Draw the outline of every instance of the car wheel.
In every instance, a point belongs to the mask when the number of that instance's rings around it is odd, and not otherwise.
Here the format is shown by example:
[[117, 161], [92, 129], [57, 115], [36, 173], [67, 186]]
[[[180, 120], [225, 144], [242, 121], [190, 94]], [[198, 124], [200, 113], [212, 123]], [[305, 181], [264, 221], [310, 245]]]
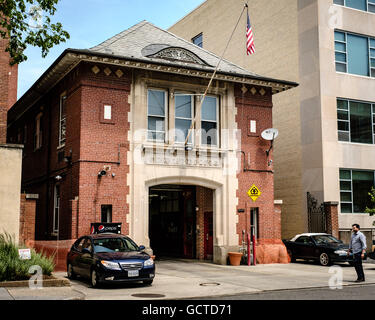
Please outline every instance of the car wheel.
[[322, 266], [326, 266], [330, 265], [330, 259], [327, 253], [323, 252], [324, 253], [321, 253], [319, 257], [319, 261]]
[[76, 278], [76, 275], [73, 269], [73, 268], [72, 264], [69, 263], [67, 267], [67, 273], [68, 279], [72, 279], [72, 280]]
[[145, 280], [142, 282], [146, 285], [151, 285], [153, 282], [153, 280]]
[[350, 261], [348, 262], [350, 266], [354, 267], [354, 262], [352, 261]]
[[92, 269], [91, 272], [90, 281], [93, 288], [98, 288], [100, 286], [100, 282], [98, 278], [99, 278], [96, 270], [94, 269]]
[[292, 263], [296, 262], [296, 260], [292, 253], [293, 252], [289, 249], [288, 248], [287, 252], [290, 258]]

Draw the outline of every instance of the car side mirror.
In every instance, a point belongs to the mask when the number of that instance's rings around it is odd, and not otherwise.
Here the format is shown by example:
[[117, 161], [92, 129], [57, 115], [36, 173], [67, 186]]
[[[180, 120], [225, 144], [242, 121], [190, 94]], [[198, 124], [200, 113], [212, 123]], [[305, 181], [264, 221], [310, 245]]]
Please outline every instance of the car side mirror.
[[82, 249], [82, 254], [90, 254], [91, 256], [91, 251], [89, 249], [85, 248]]
[[145, 250], [145, 246], [141, 245], [140, 247], [139, 245], [139, 250], [141, 251]]

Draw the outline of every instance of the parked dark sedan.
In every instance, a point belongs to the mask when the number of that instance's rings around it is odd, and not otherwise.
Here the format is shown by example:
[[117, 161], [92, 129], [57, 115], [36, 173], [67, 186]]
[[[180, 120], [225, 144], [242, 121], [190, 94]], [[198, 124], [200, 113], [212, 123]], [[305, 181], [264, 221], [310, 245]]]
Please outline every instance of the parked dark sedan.
[[[349, 262], [352, 266], [353, 260], [353, 254], [351, 253], [347, 256], [349, 245], [344, 243], [333, 236], [329, 234], [321, 233], [308, 233], [302, 234], [296, 236], [290, 240], [283, 240], [284, 243], [287, 249], [292, 262], [293, 262], [297, 259], [314, 260], [319, 261], [320, 265], [326, 266], [336, 262]], [[365, 259], [368, 257], [365, 254]]]
[[101, 283], [110, 282], [119, 282], [142, 281], [146, 284], [151, 285], [155, 275], [155, 265], [153, 260], [147, 253], [143, 252], [144, 246], [137, 246], [129, 237], [121, 235], [106, 233], [108, 234], [96, 234], [80, 237], [72, 246], [67, 256], [67, 268], [68, 278], [73, 279], [77, 275], [84, 277], [89, 278], [93, 287], [98, 287]]

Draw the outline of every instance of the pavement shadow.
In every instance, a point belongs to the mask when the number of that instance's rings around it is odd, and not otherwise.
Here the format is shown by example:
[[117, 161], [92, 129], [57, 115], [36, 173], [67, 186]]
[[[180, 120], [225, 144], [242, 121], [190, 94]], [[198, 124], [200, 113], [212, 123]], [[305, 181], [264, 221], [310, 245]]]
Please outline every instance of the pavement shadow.
[[[321, 265], [318, 261], [312, 260], [298, 260], [298, 258], [295, 262], [291, 262], [291, 263], [304, 265], [319, 266], [321, 267]], [[344, 263], [336, 263], [326, 266], [329, 267], [333, 265], [336, 265], [345, 268], [352, 268], [352, 266], [347, 263], [343, 262]], [[375, 264], [374, 267], [375, 269]]]
[[[99, 287], [95, 289], [101, 289], [105, 290], [111, 289], [109, 290], [118, 289], [127, 289], [140, 288], [151, 287], [152, 285], [145, 284], [141, 281], [136, 281], [138, 282], [126, 282], [118, 283], [120, 282], [108, 283], [101, 283]], [[75, 280], [69, 280], [72, 282], [78, 283], [81, 285], [83, 285], [88, 288], [94, 289], [93, 287], [92, 286], [89, 279], [77, 276]]]

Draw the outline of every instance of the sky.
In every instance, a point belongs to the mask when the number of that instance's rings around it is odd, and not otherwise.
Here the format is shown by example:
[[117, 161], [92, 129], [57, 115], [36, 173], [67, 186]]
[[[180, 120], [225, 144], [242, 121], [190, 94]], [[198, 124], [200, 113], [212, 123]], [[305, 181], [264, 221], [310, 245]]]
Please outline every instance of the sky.
[[57, 10], [55, 14], [52, 18], [52, 22], [61, 22], [64, 28], [70, 35], [70, 39], [66, 42], [52, 48], [46, 58], [42, 58], [40, 48], [27, 47], [25, 53], [29, 59], [19, 65], [18, 78], [18, 99], [22, 96], [35, 82], [43, 73], [60, 55], [66, 48], [87, 49], [96, 45], [132, 26], [143, 20], [146, 20], [163, 29], [167, 29], [184, 16], [204, 2], [204, 0], [60, 0], [57, 6]]

